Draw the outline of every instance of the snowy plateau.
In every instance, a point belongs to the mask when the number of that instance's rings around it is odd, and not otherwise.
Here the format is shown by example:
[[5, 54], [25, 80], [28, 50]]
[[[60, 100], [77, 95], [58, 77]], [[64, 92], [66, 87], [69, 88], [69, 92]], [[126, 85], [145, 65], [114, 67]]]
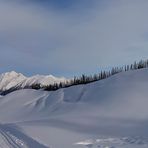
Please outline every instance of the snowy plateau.
[[[84, 85], [79, 85], [60, 89], [56, 91], [48, 91], [28, 89], [21, 89], [0, 97], [0, 148], [148, 148], [148, 69], [141, 69], [132, 71], [124, 72], [114, 75], [106, 79]], [[25, 85], [36, 83], [48, 84], [67, 80], [64, 78], [56, 78], [52, 76], [39, 76], [39, 75], [28, 78], [15, 72], [11, 72], [0, 75], [0, 90], [3, 91], [15, 86], [25, 87]]]

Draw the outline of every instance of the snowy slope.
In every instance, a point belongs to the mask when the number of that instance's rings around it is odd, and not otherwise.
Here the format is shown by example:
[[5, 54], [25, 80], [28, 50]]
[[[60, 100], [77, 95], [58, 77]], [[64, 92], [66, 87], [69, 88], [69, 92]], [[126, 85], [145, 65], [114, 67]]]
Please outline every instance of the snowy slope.
[[[38, 143], [42, 143], [43, 146], [55, 148], [75, 148], [90, 147], [94, 148], [98, 147], [103, 148], [148, 148], [148, 134], [147, 130], [148, 122], [148, 69], [142, 69], [140, 70], [130, 71], [117, 74], [111, 77], [97, 82], [84, 85], [75, 86], [67, 88], [49, 92], [38, 90], [28, 90], [30, 89], [16, 91], [0, 98], [0, 121], [4, 126], [8, 125], [11, 127], [15, 125], [17, 128], [17, 132], [21, 132]], [[27, 143], [26, 139], [23, 139], [16, 135], [17, 138]], [[0, 133], [0, 139], [5, 139], [5, 137]], [[5, 144], [10, 142], [1, 141]], [[11, 134], [15, 136], [15, 131]]]
[[24, 88], [27, 86], [27, 87], [29, 86], [33, 86], [31, 85], [36, 84], [47, 85], [57, 83], [64, 82], [67, 80], [64, 77], [58, 78], [51, 75], [43, 76], [45, 75], [36, 75], [31, 77], [27, 77], [20, 73], [16, 73], [15, 71], [11, 71], [11, 72], [4, 73], [0, 75], [0, 91], [5, 91], [15, 87]]

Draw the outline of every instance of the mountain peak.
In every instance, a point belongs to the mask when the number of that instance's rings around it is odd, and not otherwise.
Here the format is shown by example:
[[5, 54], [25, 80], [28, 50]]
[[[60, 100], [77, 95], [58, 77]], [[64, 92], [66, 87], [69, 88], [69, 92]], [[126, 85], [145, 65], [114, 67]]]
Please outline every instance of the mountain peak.
[[7, 73], [14, 74], [18, 74], [18, 73], [14, 71], [11, 71]]
[[7, 75], [11, 77], [12, 75], [12, 77], [19, 76], [20, 76], [20, 75], [25, 77], [22, 73], [18, 73], [15, 71], [9, 71], [11, 72], [2, 73], [1, 75], [7, 76], [5, 75]]

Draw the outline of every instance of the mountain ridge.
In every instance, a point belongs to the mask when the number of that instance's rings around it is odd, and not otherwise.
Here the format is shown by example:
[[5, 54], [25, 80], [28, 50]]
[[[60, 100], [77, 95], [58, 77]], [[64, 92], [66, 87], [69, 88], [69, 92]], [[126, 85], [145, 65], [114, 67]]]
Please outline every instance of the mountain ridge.
[[22, 88], [22, 89], [26, 87], [30, 87], [35, 84], [39, 84], [43, 86], [46, 85], [51, 85], [55, 83], [65, 82], [69, 79], [67, 79], [63, 77], [55, 77], [52, 75], [36, 75], [29, 77], [25, 76], [21, 73], [18, 73], [14, 71], [10, 71], [12, 72], [8, 72], [0, 74], [0, 90], [1, 92], [9, 90], [13, 88]]

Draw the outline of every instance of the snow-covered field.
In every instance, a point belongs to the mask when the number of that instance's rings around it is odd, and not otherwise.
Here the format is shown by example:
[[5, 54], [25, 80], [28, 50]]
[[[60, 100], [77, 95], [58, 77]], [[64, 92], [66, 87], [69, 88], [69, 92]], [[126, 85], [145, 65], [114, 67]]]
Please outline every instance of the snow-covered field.
[[91, 84], [75, 86], [51, 92], [49, 92], [38, 90], [21, 90], [13, 92], [3, 97], [0, 97], [0, 148], [67, 148], [81, 148], [85, 147], [92, 148], [147, 148], [148, 146], [148, 103], [148, 69], [131, 71], [120, 73], [109, 78]]

